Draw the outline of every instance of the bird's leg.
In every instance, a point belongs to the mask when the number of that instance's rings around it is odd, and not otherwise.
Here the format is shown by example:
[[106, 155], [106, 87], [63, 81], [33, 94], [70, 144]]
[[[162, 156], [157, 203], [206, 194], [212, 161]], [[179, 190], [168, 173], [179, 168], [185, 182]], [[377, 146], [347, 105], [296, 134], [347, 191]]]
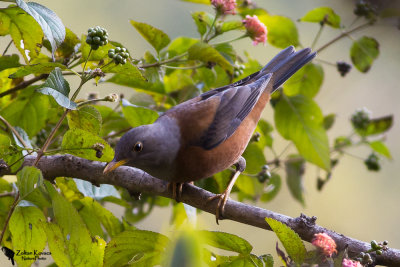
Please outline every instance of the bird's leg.
[[244, 171], [246, 167], [246, 163], [245, 159], [241, 156], [238, 160], [234, 165], [235, 165], [236, 170], [231, 179], [227, 187], [223, 193], [210, 197], [207, 201], [210, 201], [219, 198], [219, 201], [217, 205], [216, 214], [216, 223], [219, 224], [218, 220], [223, 218], [224, 208], [234, 184], [239, 175]]
[[173, 199], [177, 201], [178, 202], [180, 202], [180, 200], [182, 193], [183, 183], [171, 182], [167, 185], [168, 190], [172, 190]]

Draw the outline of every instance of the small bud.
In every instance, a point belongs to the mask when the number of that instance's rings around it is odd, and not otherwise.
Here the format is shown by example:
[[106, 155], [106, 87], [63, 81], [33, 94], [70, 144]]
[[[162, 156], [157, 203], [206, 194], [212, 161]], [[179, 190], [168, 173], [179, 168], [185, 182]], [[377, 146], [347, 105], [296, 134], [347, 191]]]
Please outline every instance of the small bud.
[[[375, 153], [371, 153], [368, 157], [364, 162], [367, 167], [368, 170], [373, 171], [379, 171], [380, 169], [379, 159], [377, 155]], [[371, 244], [372, 246], [372, 243]]]
[[312, 239], [312, 244], [318, 248], [321, 249], [322, 253], [327, 257], [331, 257], [333, 254], [337, 252], [336, 248], [336, 244], [335, 242], [328, 234], [324, 233], [317, 233], [316, 235], [315, 233], [313, 240]]
[[367, 109], [364, 106], [364, 108], [356, 110], [351, 117], [351, 121], [353, 125], [354, 128], [357, 129], [365, 130], [369, 124], [370, 122], [371, 112]]
[[105, 97], [105, 101], [113, 102], [117, 102], [118, 100], [118, 95], [114, 93], [112, 94], [111, 94]]
[[385, 246], [389, 245], [388, 244], [388, 241], [386, 239], [385, 242], [384, 240], [382, 244]]
[[97, 158], [101, 158], [103, 154], [103, 152], [101, 151], [96, 151], [96, 156]]
[[336, 63], [338, 72], [340, 73], [343, 78], [349, 71], [350, 73], [350, 71], [352, 67], [349, 63], [343, 61], [339, 61]]

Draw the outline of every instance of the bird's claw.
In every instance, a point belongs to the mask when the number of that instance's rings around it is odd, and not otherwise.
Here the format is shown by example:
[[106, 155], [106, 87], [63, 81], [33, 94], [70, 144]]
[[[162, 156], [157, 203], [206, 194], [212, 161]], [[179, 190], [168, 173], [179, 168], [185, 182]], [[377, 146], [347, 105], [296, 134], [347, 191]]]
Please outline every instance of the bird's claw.
[[168, 191], [172, 190], [172, 196], [175, 201], [176, 199], [176, 202], [180, 202], [180, 201], [182, 194], [183, 183], [170, 182], [167, 186]]
[[223, 193], [214, 195], [214, 196], [208, 198], [207, 201], [207, 202], [212, 201], [216, 199], [219, 199], [217, 206], [215, 216], [216, 214], [216, 223], [219, 224], [219, 220], [225, 219], [224, 218], [224, 211], [225, 205], [228, 199], [229, 196], [230, 195], [225, 192]]

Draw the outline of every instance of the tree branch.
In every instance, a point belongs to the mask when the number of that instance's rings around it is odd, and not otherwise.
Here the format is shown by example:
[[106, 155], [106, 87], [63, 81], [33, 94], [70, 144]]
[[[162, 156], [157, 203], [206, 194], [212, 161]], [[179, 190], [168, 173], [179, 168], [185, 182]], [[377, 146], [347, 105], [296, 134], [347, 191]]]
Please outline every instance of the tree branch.
[[0, 98], [12, 93], [13, 93], [19, 90], [23, 89], [36, 82], [40, 80], [44, 79], [48, 77], [48, 74], [42, 74], [40, 75], [35, 77], [29, 80], [24, 81], [20, 83], [16, 86], [8, 90], [1, 93], [0, 94]]
[[[78, 178], [88, 181], [96, 185], [101, 184], [109, 184], [122, 187], [133, 193], [138, 191], [170, 198], [172, 198], [172, 193], [167, 190], [167, 182], [157, 179], [138, 169], [123, 166], [108, 174], [104, 175], [103, 171], [105, 163], [91, 161], [70, 155], [56, 155], [54, 156], [43, 156], [38, 163], [37, 167], [41, 170], [45, 178], [49, 180], [62, 176]], [[331, 236], [336, 242], [339, 251], [348, 249], [349, 256], [355, 256], [370, 249], [370, 244], [343, 235], [322, 227], [315, 224], [316, 217], [311, 218], [302, 214], [300, 217], [294, 218], [267, 210], [232, 200], [228, 200], [225, 207], [225, 218], [264, 229], [271, 230], [265, 221], [265, 217], [272, 218], [286, 224], [295, 231], [296, 231], [303, 240], [310, 242], [316, 233], [324, 232]], [[194, 207], [215, 215], [217, 201], [206, 202], [208, 198], [214, 195], [210, 192], [189, 184], [184, 184], [181, 201]], [[376, 264], [391, 266], [400, 266], [400, 250], [390, 248], [381, 255], [376, 255]], [[25, 166], [31, 166], [35, 159], [35, 156], [26, 156], [24, 163]]]

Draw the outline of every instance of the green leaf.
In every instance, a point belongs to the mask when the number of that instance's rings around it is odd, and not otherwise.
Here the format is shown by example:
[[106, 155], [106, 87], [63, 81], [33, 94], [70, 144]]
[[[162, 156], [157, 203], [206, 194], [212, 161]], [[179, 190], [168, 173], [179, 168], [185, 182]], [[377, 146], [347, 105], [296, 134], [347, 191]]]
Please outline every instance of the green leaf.
[[28, 135], [32, 137], [36, 135], [39, 131], [45, 128], [48, 115], [48, 111], [50, 107], [50, 105], [48, 97], [40, 94], [36, 93], [33, 87], [24, 89], [23, 93], [20, 93], [16, 99], [10, 102], [0, 110], [0, 114], [13, 126], [18, 126], [25, 130]]
[[[56, 251], [59, 257], [62, 253], [68, 257], [61, 256], [60, 258], [56, 258], [52, 255], [56, 263], [61, 266], [101, 266], [103, 259], [103, 254], [105, 247], [105, 241], [97, 237], [92, 239], [84, 223], [76, 210], [71, 203], [58, 193], [54, 187], [47, 181], [45, 183], [52, 200], [52, 204], [55, 220], [61, 231], [58, 230], [57, 227], [52, 227], [51, 229], [54, 234], [49, 240], [49, 247], [51, 252]], [[61, 239], [64, 242], [57, 242]], [[62, 248], [61, 243], [65, 246]], [[60, 236], [60, 231], [62, 235], [62, 237]]]
[[64, 78], [60, 69], [61, 68], [55, 68], [49, 75], [45, 82], [38, 91], [43, 94], [52, 96], [60, 106], [64, 107], [68, 109], [77, 109], [77, 104], [69, 99], [69, 95], [70, 89], [69, 84]]
[[260, 139], [257, 143], [258, 146], [262, 149], [264, 149], [265, 146], [272, 148], [273, 140], [273, 138], [271, 134], [273, 130], [273, 129], [272, 125], [268, 122], [262, 119], [260, 119], [257, 125], [257, 127], [255, 131], [256, 132], [260, 133]]
[[152, 26], [145, 23], [137, 22], [133, 20], [130, 20], [130, 22], [136, 29], [156, 50], [158, 52], [163, 48], [167, 46], [170, 42], [170, 39], [167, 34], [166, 34], [162, 31]]
[[270, 254], [263, 254], [265, 255], [261, 255], [260, 257], [265, 264], [265, 267], [273, 267], [274, 265], [274, 259], [272, 255]]
[[100, 186], [96, 186], [91, 183], [87, 181], [75, 178], [74, 177], [74, 181], [78, 190], [85, 196], [88, 196], [96, 200], [102, 200], [106, 197], [113, 196], [111, 197], [120, 198], [122, 197], [120, 195], [116, 188], [112, 185], [106, 184], [100, 184]]
[[105, 136], [109, 134], [113, 131], [117, 132], [121, 131], [130, 127], [128, 123], [119, 112], [113, 111], [113, 109], [109, 107], [100, 105], [94, 105], [95, 108], [100, 112], [102, 119], [102, 124], [100, 136]]
[[60, 18], [51, 10], [44, 6], [34, 2], [25, 3], [24, 1], [20, 0], [16, 0], [17, 5], [33, 17], [36, 21], [42, 28], [44, 34], [47, 38], [51, 44], [53, 57], [56, 50], [58, 46], [62, 43], [64, 39], [66, 34], [65, 27], [62, 22]]
[[278, 193], [280, 191], [281, 185], [281, 177], [276, 173], [272, 173], [271, 176], [268, 181], [266, 187], [265, 185], [264, 193], [261, 195], [260, 200], [264, 202], [266, 202], [270, 201], [275, 198], [275, 197]]
[[296, 26], [293, 21], [289, 18], [284, 16], [274, 15], [272, 16], [267, 14], [259, 16], [260, 21], [264, 23], [268, 30], [267, 35], [267, 41], [272, 45], [279, 48], [285, 48], [290, 45], [297, 46], [300, 44], [298, 37], [298, 31]]
[[365, 129], [356, 129], [358, 133], [362, 136], [369, 136], [383, 133], [387, 131], [392, 127], [393, 123], [393, 115], [388, 115], [390, 116], [387, 116], [370, 120], [368, 124]]
[[299, 235], [286, 225], [274, 219], [270, 218], [265, 218], [266, 221], [277, 236], [281, 242], [285, 249], [288, 254], [295, 263], [299, 264], [303, 263], [307, 252], [303, 243]]
[[39, 54], [42, 41], [43, 37], [43, 33], [41, 28], [34, 18], [28, 14], [18, 7], [8, 7], [10, 8], [0, 9], [0, 36], [10, 34], [15, 45], [21, 54], [24, 58], [25, 62], [28, 64], [30, 60], [36, 58]]
[[110, 40], [108, 44], [101, 46], [96, 50], [92, 50], [89, 57], [89, 53], [91, 49], [90, 45], [86, 43], [86, 35], [82, 35], [81, 38], [81, 46], [82, 58], [80, 62], [83, 63], [88, 59], [88, 61], [99, 61], [108, 58], [108, 50], [110, 49], [114, 49], [115, 47], [111, 42]]
[[[111, 161], [113, 159], [114, 153], [113, 149], [109, 145], [108, 143], [101, 138], [91, 133], [81, 129], [75, 128], [67, 131], [63, 137], [62, 146], [66, 153], [74, 155], [85, 158], [91, 160], [107, 162]], [[104, 146], [103, 155], [99, 158], [96, 157], [96, 151], [92, 147], [95, 143], [99, 143]]]
[[122, 111], [124, 115], [124, 116], [128, 122], [132, 127], [136, 127], [141, 125], [150, 124], [154, 122], [159, 116], [159, 114], [155, 111], [148, 108], [137, 106], [130, 103], [127, 100], [123, 99], [122, 104]]
[[192, 17], [197, 27], [197, 30], [202, 37], [207, 31], [207, 26], [210, 26], [212, 23], [213, 19], [212, 15], [206, 12], [202, 11], [192, 12]]
[[254, 174], [258, 173], [261, 170], [262, 166], [266, 164], [266, 160], [263, 151], [263, 149], [258, 146], [257, 143], [251, 142], [247, 147], [242, 156], [246, 159], [246, 168], [245, 172], [247, 173]]
[[189, 48], [188, 52], [189, 54], [189, 59], [202, 61], [203, 62], [207, 64], [211, 63], [215, 63], [222, 67], [225, 71], [227, 71], [231, 73], [233, 72], [233, 68], [231, 64], [214, 48], [208, 44], [202, 42], [198, 42]]
[[391, 155], [389, 148], [381, 141], [378, 140], [376, 141], [369, 142], [370, 147], [376, 152], [390, 159], [392, 158]]
[[29, 65], [25, 65], [18, 68], [16, 72], [12, 73], [9, 77], [11, 79], [21, 78], [28, 75], [33, 74], [37, 75], [38, 74], [44, 74], [52, 72], [54, 69], [58, 68], [65, 71], [66, 67], [65, 66], [59, 63], [50, 62], [46, 62], [44, 63], [35, 64]]
[[302, 95], [298, 95], [293, 97], [282, 96], [275, 107], [275, 112], [274, 116], [276, 127], [279, 132], [285, 139], [292, 140], [300, 154], [308, 161], [326, 170], [330, 170], [330, 155], [328, 139], [327, 135], [322, 125], [323, 120], [323, 116], [321, 111], [317, 104], [311, 99]]
[[[67, 28], [65, 28], [66, 32], [66, 36], [65, 36], [64, 40], [58, 48], [55, 53], [57, 57], [69, 58], [70, 56], [74, 53], [75, 47], [79, 42], [80, 44], [80, 40], [77, 35]], [[48, 43], [49, 46], [46, 46], [46, 42], [44, 42], [44, 45], [51, 51], [50, 43]]]
[[131, 87], [137, 89], [141, 89], [137, 91], [143, 91], [147, 93], [156, 93], [165, 94], [163, 83], [159, 82], [154, 82], [144, 81], [143, 79], [133, 78], [126, 75], [123, 75], [117, 74], [106, 81], [109, 82], [124, 86]]
[[284, 93], [289, 96], [293, 96], [299, 94], [301, 94], [311, 98], [315, 97], [319, 90], [322, 84], [324, 78], [324, 74], [323, 69], [320, 65], [309, 63], [298, 71], [290, 78], [288, 80], [284, 85]]
[[46, 234], [48, 242], [49, 250], [50, 248], [52, 258], [58, 266], [63, 266], [68, 267], [72, 266], [72, 263], [68, 253], [67, 241], [66, 240], [59, 225], [54, 223], [50, 223], [44, 222], [44, 227]]
[[226, 32], [243, 28], [243, 24], [242, 21], [228, 21], [223, 23], [220, 29], [221, 34], [222, 33]]
[[334, 28], [340, 28], [340, 23], [341, 21], [340, 16], [335, 13], [332, 8], [328, 7], [319, 7], [310, 11], [304, 16], [299, 20], [301, 21], [317, 23], [323, 23], [328, 25]]
[[[89, 222], [97, 223], [101, 223], [103, 225], [110, 237], [114, 237], [123, 231], [123, 226], [121, 222], [114, 216], [112, 212], [111, 212], [105, 208], [99, 203], [91, 198], [86, 197], [78, 201], [83, 205], [83, 208], [78, 209], [87, 226]], [[86, 216], [86, 220], [82, 215], [86, 214], [91, 216]]]
[[[16, 251], [25, 251], [33, 253], [35, 251], [38, 253], [42, 252], [46, 245], [46, 237], [44, 229], [42, 223], [46, 221], [46, 219], [43, 214], [43, 212], [36, 207], [32, 206], [23, 207], [18, 205], [14, 211], [10, 219], [9, 226], [12, 238], [13, 249], [16, 253]], [[30, 266], [35, 261], [34, 256], [25, 256], [21, 255], [14, 255], [14, 259], [18, 262], [18, 266]], [[26, 258], [34, 258], [31, 260]]]
[[68, 122], [70, 129], [77, 128], [84, 130], [96, 135], [100, 133], [102, 122], [102, 118], [99, 111], [94, 107], [89, 105], [85, 105], [75, 110], [70, 111], [67, 116]]
[[135, 259], [142, 261], [146, 261], [147, 266], [151, 266], [160, 264], [160, 253], [164, 253], [166, 248], [170, 242], [168, 238], [163, 235], [151, 231], [135, 230], [129, 230], [121, 233], [113, 238], [107, 245], [104, 257], [104, 266], [123, 266], [129, 263], [135, 263]]
[[120, 65], [111, 64], [103, 68], [102, 71], [106, 73], [116, 73], [120, 75], [124, 75], [127, 76], [131, 79], [136, 80], [140, 82], [147, 82], [146, 78], [141, 73], [136, 66], [132, 65], [129, 61], [125, 64], [118, 64]]
[[0, 57], [0, 71], [2, 71], [6, 69], [13, 68], [21, 66], [21, 65], [19, 62], [19, 56], [16, 54], [12, 54], [14, 55], [5, 55]]
[[22, 160], [19, 161], [19, 163], [15, 164], [14, 163], [23, 157], [21, 150], [17, 149], [16, 147], [11, 145], [11, 141], [9, 137], [5, 135], [1, 134], [0, 135], [0, 159], [3, 159], [9, 166], [13, 164], [15, 165], [11, 166], [11, 170], [12, 172], [16, 172], [22, 164]]
[[287, 184], [290, 192], [294, 198], [298, 201], [304, 206], [305, 202], [304, 201], [304, 195], [303, 178], [305, 166], [305, 162], [303, 158], [302, 158], [298, 155], [290, 155], [286, 161], [285, 162], [285, 167]]
[[198, 40], [194, 38], [184, 37], [178, 37], [172, 41], [168, 47], [168, 51], [173, 52], [177, 55], [183, 54], [184, 53], [193, 45], [198, 42]]
[[204, 237], [207, 244], [214, 247], [247, 255], [251, 252], [253, 248], [251, 244], [247, 241], [239, 236], [227, 233], [215, 231], [208, 231], [202, 230], [204, 231], [198, 231], [199, 235]]
[[25, 166], [22, 170], [17, 173], [17, 186], [20, 193], [20, 199], [27, 200], [35, 204], [40, 207], [50, 207], [50, 203], [48, 198], [45, 196], [47, 195], [46, 190], [44, 186], [44, 180], [41, 171], [35, 167], [31, 166]]
[[333, 125], [335, 121], [336, 115], [336, 114], [331, 113], [333, 114], [329, 114], [325, 116], [324, 117], [323, 122], [323, 126], [325, 130], [329, 130]]
[[373, 62], [379, 55], [379, 44], [377, 40], [371, 37], [364, 36], [354, 42], [350, 50], [350, 55], [352, 62], [358, 70], [364, 73], [368, 72]]

